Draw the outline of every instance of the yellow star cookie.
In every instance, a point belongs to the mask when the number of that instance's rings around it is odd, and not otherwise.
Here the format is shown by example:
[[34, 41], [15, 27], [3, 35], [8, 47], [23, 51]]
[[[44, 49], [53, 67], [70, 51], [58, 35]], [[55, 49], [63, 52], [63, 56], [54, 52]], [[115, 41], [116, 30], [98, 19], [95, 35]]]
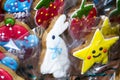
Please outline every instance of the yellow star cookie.
[[108, 35], [115, 35], [115, 34], [119, 35], [119, 31], [120, 27], [119, 25], [115, 26], [111, 26], [111, 24], [108, 17], [106, 17], [103, 23], [101, 30], [103, 35], [107, 36]]
[[107, 39], [104, 39], [104, 38], [100, 30], [98, 29], [97, 29], [89, 46], [86, 47], [73, 53], [73, 57], [74, 56], [78, 58], [83, 60], [83, 62], [81, 74], [83, 74], [89, 70], [94, 64], [95, 63], [99, 63], [106, 64], [108, 61], [108, 51], [111, 46], [119, 39], [119, 37], [115, 37]]

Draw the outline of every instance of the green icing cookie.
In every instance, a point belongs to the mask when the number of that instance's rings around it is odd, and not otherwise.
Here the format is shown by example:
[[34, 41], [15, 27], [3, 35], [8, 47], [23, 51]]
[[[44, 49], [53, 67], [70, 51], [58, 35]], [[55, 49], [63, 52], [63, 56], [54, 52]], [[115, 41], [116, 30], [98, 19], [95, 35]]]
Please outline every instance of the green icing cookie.
[[50, 4], [50, 2], [54, 2], [54, 0], [40, 0], [36, 6], [35, 9], [36, 10], [40, 9], [40, 8], [44, 7], [48, 8]]
[[93, 7], [93, 4], [85, 5], [86, 0], [83, 0], [79, 9], [76, 11], [75, 12], [72, 17], [74, 18], [79, 17], [77, 18], [82, 18], [83, 14], [85, 16], [87, 16], [89, 12]]

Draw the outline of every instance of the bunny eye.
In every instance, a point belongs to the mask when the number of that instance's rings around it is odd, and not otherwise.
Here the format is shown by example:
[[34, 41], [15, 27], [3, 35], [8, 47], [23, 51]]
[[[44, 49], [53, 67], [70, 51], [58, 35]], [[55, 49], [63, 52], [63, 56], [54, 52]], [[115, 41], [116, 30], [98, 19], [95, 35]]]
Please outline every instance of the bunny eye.
[[55, 39], [55, 35], [53, 35], [52, 37], [53, 41]]

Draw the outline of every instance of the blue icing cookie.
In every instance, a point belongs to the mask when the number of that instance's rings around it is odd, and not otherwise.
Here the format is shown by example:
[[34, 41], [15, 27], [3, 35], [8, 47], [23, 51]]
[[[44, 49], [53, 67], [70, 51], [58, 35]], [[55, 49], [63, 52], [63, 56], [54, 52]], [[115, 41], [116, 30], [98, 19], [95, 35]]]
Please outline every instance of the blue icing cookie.
[[27, 36], [25, 40], [17, 40], [15, 41], [16, 45], [20, 48], [23, 46], [26, 48], [30, 48], [34, 47], [38, 45], [39, 41], [38, 37], [35, 35], [29, 35], [28, 38]]
[[23, 12], [30, 11], [31, 5], [33, 0], [30, 0], [30, 2], [27, 0], [26, 0], [22, 2], [19, 0], [6, 0], [6, 2], [4, 4], [4, 10], [11, 13], [18, 12]]
[[[27, 49], [27, 48], [31, 48], [37, 46], [39, 42], [39, 40], [37, 36], [35, 35], [29, 35], [29, 36], [25, 38], [27, 39], [21, 40], [14, 40], [16, 41], [11, 40], [8, 42], [0, 42], [0, 46], [4, 47], [7, 51], [8, 50], [11, 48], [14, 49], [20, 49], [20, 51], [23, 47]], [[11, 45], [13, 46], [10, 46]]]
[[18, 66], [18, 64], [16, 60], [12, 58], [7, 56], [8, 57], [3, 58], [1, 61], [1, 63], [10, 68], [13, 70], [17, 70]]

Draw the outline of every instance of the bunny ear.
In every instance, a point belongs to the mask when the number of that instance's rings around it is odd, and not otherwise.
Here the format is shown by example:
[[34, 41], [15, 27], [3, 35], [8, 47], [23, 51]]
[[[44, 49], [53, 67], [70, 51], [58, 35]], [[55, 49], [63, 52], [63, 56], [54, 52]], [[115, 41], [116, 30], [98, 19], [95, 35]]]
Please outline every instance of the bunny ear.
[[52, 30], [54, 32], [58, 35], [62, 34], [68, 27], [69, 25], [69, 23], [64, 21], [66, 21], [66, 16], [64, 14], [60, 16], [55, 23]]

